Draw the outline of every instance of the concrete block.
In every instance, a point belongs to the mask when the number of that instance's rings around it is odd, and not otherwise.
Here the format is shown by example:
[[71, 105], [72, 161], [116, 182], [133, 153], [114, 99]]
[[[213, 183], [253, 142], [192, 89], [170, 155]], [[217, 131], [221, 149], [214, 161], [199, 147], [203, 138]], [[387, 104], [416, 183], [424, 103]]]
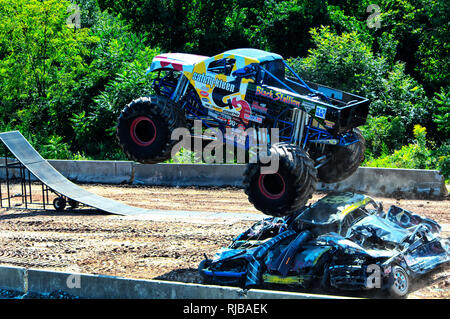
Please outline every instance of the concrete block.
[[27, 272], [26, 268], [10, 266], [0, 266], [0, 288], [3, 289], [13, 290], [21, 292], [27, 291]]
[[239, 296], [240, 289], [231, 287], [215, 287], [213, 288], [196, 284], [189, 284], [174, 282], [151, 280], [140, 280], [106, 276], [101, 276], [83, 275], [81, 279], [81, 289], [79, 295], [84, 298], [100, 298], [107, 299], [111, 298], [132, 299], [193, 299], [216, 298], [227, 298], [234, 299]]
[[62, 272], [41, 270], [33, 269], [28, 269], [28, 291], [32, 292], [41, 293], [49, 293], [55, 291], [60, 290], [64, 291], [73, 295], [79, 296], [81, 289], [78, 284], [77, 280], [81, 280], [81, 275]]
[[[229, 186], [236, 187], [243, 187], [243, 174], [247, 165], [239, 164], [142, 164], [127, 161], [86, 161], [50, 160], [49, 162], [63, 175], [74, 182], [89, 183], [105, 183], [114, 184], [129, 183], [147, 185], [180, 187], [187, 186], [223, 187]], [[443, 176], [436, 170], [397, 169], [360, 167], [354, 174], [345, 180], [337, 183], [331, 184], [318, 183], [317, 191], [351, 191], [364, 193], [374, 196], [401, 197], [406, 198], [440, 198], [448, 194]], [[19, 176], [18, 170], [10, 169], [10, 178]], [[0, 172], [0, 178], [4, 180], [5, 174], [4, 167]]]
[[276, 299], [329, 299], [344, 298], [334, 296], [255, 289], [245, 290], [235, 287], [218, 286], [166, 281], [132, 279], [120, 277], [74, 273], [16, 267], [0, 266], [0, 288], [25, 292], [32, 292], [44, 294], [60, 290], [81, 298], [92, 299]]
[[[151, 280], [152, 281], [147, 281], [153, 289], [152, 298], [177, 299], [239, 299], [243, 297], [242, 289], [234, 287], [229, 287], [197, 284], [176, 282], [161, 281]], [[155, 291], [158, 294], [155, 296]]]
[[28, 290], [32, 292], [47, 293], [54, 291], [59, 290], [84, 298], [119, 299], [191, 299], [214, 298], [228, 298], [232, 299], [239, 298], [241, 289], [231, 287], [205, 286], [197, 284], [190, 284], [175, 282], [151, 280], [140, 280], [109, 276], [81, 274], [39, 270], [35, 269], [28, 269]]
[[78, 161], [64, 160], [49, 160], [49, 163], [57, 170], [67, 178], [75, 182], [90, 183], [108, 183], [113, 184], [130, 183], [132, 179], [133, 169], [133, 162], [127, 161], [88, 161], [82, 160]]
[[248, 299], [351, 299], [350, 297], [346, 297], [326, 295], [316, 294], [300, 293], [280, 291], [255, 289], [248, 290], [246, 295]]
[[[351, 176], [341, 182], [330, 184], [318, 183], [317, 191], [349, 191], [366, 193], [375, 196], [386, 196], [390, 197], [401, 196], [407, 198], [437, 198], [447, 195], [444, 178], [435, 170], [397, 169], [361, 167]], [[243, 187], [243, 174], [245, 170], [245, 165], [209, 164], [157, 164], [153, 165], [143, 164], [134, 164], [135, 172], [133, 184], [175, 186], [209, 186], [222, 187], [226, 186]]]
[[138, 184], [172, 186], [227, 186], [242, 187], [243, 175], [245, 169], [245, 165], [222, 164], [212, 164], [208, 165], [200, 164], [136, 164], [134, 165], [135, 171], [133, 183]]
[[402, 197], [407, 198], [436, 198], [448, 195], [447, 194], [444, 177], [435, 170], [399, 169], [382, 168], [360, 167], [354, 174], [345, 180], [334, 184], [326, 184], [320, 183], [317, 189], [324, 191], [352, 191], [366, 193], [373, 196]]

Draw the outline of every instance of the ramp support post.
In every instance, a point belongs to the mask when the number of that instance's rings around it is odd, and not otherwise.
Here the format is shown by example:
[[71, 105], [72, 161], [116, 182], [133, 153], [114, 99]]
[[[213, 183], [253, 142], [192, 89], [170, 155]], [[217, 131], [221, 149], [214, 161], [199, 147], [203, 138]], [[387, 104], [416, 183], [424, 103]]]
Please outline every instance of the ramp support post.
[[6, 179], [7, 193], [8, 207], [11, 207], [10, 197], [10, 193], [9, 176], [8, 165], [7, 152], [8, 154], [6, 147], [5, 150], [5, 161]]
[[[4, 158], [3, 163], [0, 167], [5, 169], [5, 175], [4, 173], [6, 190], [5, 192], [2, 188], [2, 182], [0, 179], [0, 208], [11, 208], [11, 198], [17, 197], [21, 197], [21, 205], [24, 205], [25, 209], [30, 208], [31, 204], [43, 205], [44, 211], [46, 208], [46, 204], [48, 207], [49, 197], [48, 193], [49, 189], [45, 184], [41, 182], [42, 188], [42, 203], [37, 202], [33, 202], [32, 191], [32, 185], [31, 178], [32, 174], [28, 168], [22, 163], [14, 160], [11, 162], [11, 154], [6, 146], [4, 146]], [[12, 195], [11, 190], [12, 185], [11, 180], [13, 178], [18, 178], [20, 185], [20, 194]], [[19, 175], [11, 174], [10, 170], [12, 167]], [[2, 203], [7, 199], [7, 205]], [[12, 157], [14, 157], [13, 153]]]

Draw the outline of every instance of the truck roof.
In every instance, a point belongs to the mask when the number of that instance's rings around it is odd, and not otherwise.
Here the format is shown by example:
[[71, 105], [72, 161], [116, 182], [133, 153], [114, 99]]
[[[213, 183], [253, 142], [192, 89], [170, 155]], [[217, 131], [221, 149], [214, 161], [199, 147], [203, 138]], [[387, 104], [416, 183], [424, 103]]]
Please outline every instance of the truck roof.
[[152, 62], [151, 67], [147, 70], [147, 74], [148, 73], [156, 69], [167, 67], [180, 71], [184, 70], [184, 68], [188, 67], [192, 68], [193, 65], [208, 58], [209, 57], [205, 56], [183, 53], [166, 53], [155, 56]]
[[236, 49], [230, 50], [223, 52], [226, 54], [238, 55], [239, 56], [250, 58], [257, 60], [260, 62], [270, 61], [279, 59], [283, 59], [282, 56], [277, 54], [257, 49], [249, 48], [242, 48], [240, 49]]
[[[178, 71], [186, 71], [191, 72], [194, 65], [210, 57], [205, 56], [183, 53], [166, 53], [155, 56], [150, 67], [147, 71], [147, 73], [151, 72], [154, 70], [162, 68], [171, 68]], [[259, 63], [281, 59], [283, 58], [280, 55], [262, 50], [250, 48], [242, 48], [225, 51], [221, 54], [233, 55], [258, 61]]]

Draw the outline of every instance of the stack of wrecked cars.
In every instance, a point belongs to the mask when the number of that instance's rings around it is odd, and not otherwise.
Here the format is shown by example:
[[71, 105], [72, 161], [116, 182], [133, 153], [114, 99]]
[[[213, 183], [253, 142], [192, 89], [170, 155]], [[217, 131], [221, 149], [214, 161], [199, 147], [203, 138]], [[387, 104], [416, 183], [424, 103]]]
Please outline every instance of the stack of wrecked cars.
[[450, 261], [450, 247], [448, 238], [440, 238], [440, 225], [434, 221], [393, 205], [385, 212], [381, 204], [362, 194], [344, 193], [329, 195], [289, 216], [267, 218], [258, 222], [234, 239], [229, 246], [218, 251], [212, 259], [207, 258], [200, 263], [199, 272], [205, 283], [225, 285], [238, 285], [245, 288], [285, 285], [299, 288], [328, 290], [332, 289], [359, 290], [379, 289], [395, 297], [403, 297], [409, 293], [414, 279]]

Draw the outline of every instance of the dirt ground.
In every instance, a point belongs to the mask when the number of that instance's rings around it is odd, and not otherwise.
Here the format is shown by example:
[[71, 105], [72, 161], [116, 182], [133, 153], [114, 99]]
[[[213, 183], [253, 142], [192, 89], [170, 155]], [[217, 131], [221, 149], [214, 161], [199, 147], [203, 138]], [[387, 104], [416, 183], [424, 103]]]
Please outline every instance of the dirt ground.
[[[65, 211], [60, 213], [53, 211], [13, 209], [4, 209], [0, 210], [0, 264], [85, 273], [121, 276], [130, 278], [171, 280], [189, 282], [201, 282], [196, 269], [205, 254], [211, 257], [218, 249], [228, 245], [231, 240], [255, 222], [231, 218], [204, 221], [191, 219], [172, 221], [154, 221], [143, 218], [126, 217], [102, 214], [90, 211]], [[177, 188], [134, 186], [82, 185], [82, 187], [99, 195], [124, 202], [130, 205], [152, 209], [244, 213], [259, 214], [250, 203], [242, 190], [229, 188], [217, 189]], [[374, 198], [383, 203], [385, 208], [394, 204], [435, 220], [443, 225], [443, 236], [449, 237], [450, 231], [450, 199], [443, 200], [414, 200], [383, 198]], [[439, 269], [424, 277], [415, 284], [409, 298], [450, 298], [450, 266]], [[33, 200], [40, 201], [42, 197], [38, 187], [33, 187]], [[317, 193], [311, 201], [313, 202], [325, 195]]]

